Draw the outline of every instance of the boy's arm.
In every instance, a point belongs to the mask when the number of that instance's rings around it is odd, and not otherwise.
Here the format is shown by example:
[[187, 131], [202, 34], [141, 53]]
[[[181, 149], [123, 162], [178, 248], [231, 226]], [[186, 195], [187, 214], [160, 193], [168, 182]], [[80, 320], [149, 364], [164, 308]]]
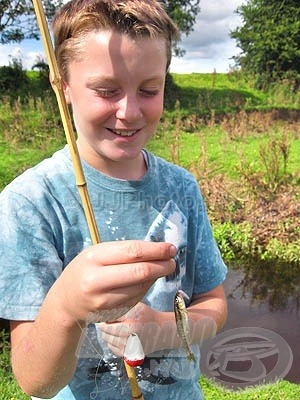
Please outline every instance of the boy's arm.
[[82, 330], [88, 322], [106, 320], [111, 310], [125, 310], [135, 305], [144, 295], [157, 278], [173, 273], [175, 266], [173, 258], [176, 253], [175, 247], [166, 243], [155, 243], [140, 241], [121, 241], [96, 245], [84, 251], [73, 260], [65, 269], [49, 291], [34, 322], [11, 322], [12, 364], [13, 370], [19, 384], [26, 393], [34, 397], [51, 398], [71, 380], [77, 364], [76, 351]]
[[[124, 350], [128, 335], [133, 332], [138, 334], [143, 345], [146, 354], [166, 349], [174, 349], [182, 347], [183, 343], [178, 335], [174, 312], [166, 312], [156, 311], [140, 302], [135, 308], [116, 322], [111, 324], [103, 323], [101, 325], [102, 334], [112, 351], [119, 356], [123, 356]], [[188, 314], [192, 344], [197, 344], [201, 345], [203, 341], [213, 337], [222, 328], [226, 321], [227, 317], [227, 303], [223, 285], [220, 285], [206, 293], [199, 295], [193, 297], [192, 302], [188, 308]]]
[[[64, 386], [70, 381], [75, 371], [77, 360], [75, 356], [77, 343], [78, 343], [81, 333], [80, 327], [76, 326], [61, 326], [56, 314], [52, 312], [52, 316], [44, 323], [43, 318], [35, 322], [27, 322], [11, 321], [11, 360], [14, 374], [22, 390], [29, 395], [44, 398], [51, 398]], [[47, 314], [46, 306], [44, 310]]]

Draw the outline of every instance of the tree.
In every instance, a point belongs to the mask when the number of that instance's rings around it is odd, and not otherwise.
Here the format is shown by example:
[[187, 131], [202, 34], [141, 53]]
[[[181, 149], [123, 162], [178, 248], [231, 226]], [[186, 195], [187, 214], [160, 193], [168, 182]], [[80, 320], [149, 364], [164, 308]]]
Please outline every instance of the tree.
[[26, 72], [23, 68], [22, 61], [19, 59], [15, 58], [11, 61], [9, 66], [0, 66], [0, 91], [1, 95], [13, 94], [11, 96], [15, 96], [19, 95], [22, 90], [28, 86], [29, 82]]
[[[32, 1], [28, 0], [0, 0], [0, 43], [3, 44], [11, 42], [20, 42], [25, 39], [39, 39], [40, 36], [33, 7]], [[51, 19], [56, 9], [63, 4], [63, 0], [44, 0], [43, 2], [46, 16]]]
[[199, 4], [201, 0], [186, 1], [188, 0], [164, 0], [165, 7], [167, 12], [170, 16], [177, 24], [181, 32], [187, 35], [193, 30], [193, 25], [195, 24], [196, 18], [200, 10]]
[[[39, 39], [40, 34], [37, 25], [32, 2], [29, 0], [0, 0], [0, 43], [19, 42], [27, 38], [32, 38]], [[174, 20], [177, 24], [181, 32], [187, 35], [191, 32], [197, 15], [200, 10], [199, 6], [200, 0], [165, 0], [164, 2], [168, 13]], [[44, 0], [43, 2], [46, 16], [50, 19], [53, 17], [55, 10], [63, 4], [63, 0]]]
[[[188, 0], [164, 0], [163, 2], [165, 5], [166, 10], [170, 17], [174, 20], [178, 27], [181, 32], [187, 35], [192, 31], [198, 14], [200, 10], [199, 4], [201, 0], [186, 1]], [[184, 51], [177, 46], [176, 46], [174, 50], [176, 55], [183, 55]]]
[[290, 79], [294, 81], [296, 87], [300, 85], [300, 13], [299, 0], [249, 0], [246, 4], [241, 5], [236, 11], [242, 18], [244, 24], [231, 32], [231, 37], [236, 39], [238, 47], [242, 50], [241, 54], [234, 58], [236, 63], [244, 72], [249, 73], [257, 77], [257, 83], [261, 87], [283, 79]]

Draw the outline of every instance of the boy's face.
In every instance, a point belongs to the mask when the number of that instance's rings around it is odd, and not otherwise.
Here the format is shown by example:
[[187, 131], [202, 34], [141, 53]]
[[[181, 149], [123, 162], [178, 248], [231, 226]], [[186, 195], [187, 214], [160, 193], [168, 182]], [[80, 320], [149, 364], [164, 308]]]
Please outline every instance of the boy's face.
[[[88, 34], [83, 40], [82, 48], [84, 49], [81, 58], [69, 64], [69, 79], [64, 88], [66, 99], [72, 106], [73, 114], [78, 136], [78, 148], [81, 155], [84, 159], [96, 168], [113, 176], [119, 173], [114, 172], [117, 164], [119, 169], [130, 171], [141, 167], [141, 150], [149, 139], [155, 132], [163, 110], [163, 96], [167, 61], [165, 40], [161, 39], [150, 39], [146, 38], [135, 40], [123, 35], [106, 31], [102, 31]], [[124, 178], [130, 179], [130, 176]]]

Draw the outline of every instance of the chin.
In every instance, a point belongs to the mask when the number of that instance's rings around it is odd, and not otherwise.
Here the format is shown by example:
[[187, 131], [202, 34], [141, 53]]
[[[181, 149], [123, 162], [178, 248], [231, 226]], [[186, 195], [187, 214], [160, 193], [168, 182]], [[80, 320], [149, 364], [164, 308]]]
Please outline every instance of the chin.
[[140, 150], [130, 151], [125, 151], [115, 155], [116, 156], [111, 158], [115, 160], [116, 161], [132, 161], [138, 158], [140, 155], [142, 149], [138, 149]]

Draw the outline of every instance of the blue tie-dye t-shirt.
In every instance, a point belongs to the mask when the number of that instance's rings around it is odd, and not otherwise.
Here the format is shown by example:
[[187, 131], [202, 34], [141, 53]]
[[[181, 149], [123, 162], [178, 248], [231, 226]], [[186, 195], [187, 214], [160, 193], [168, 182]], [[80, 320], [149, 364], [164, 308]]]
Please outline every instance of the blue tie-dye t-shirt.
[[[171, 276], [158, 279], [142, 301], [154, 308], [161, 311], [172, 311], [175, 292], [179, 288], [185, 291], [189, 297], [209, 291], [223, 282], [226, 275], [226, 269], [214, 240], [203, 201], [196, 180], [186, 171], [145, 151], [149, 169], [141, 181], [126, 181], [112, 178], [102, 174], [83, 162], [85, 176], [102, 241], [137, 239], [173, 242], [177, 247], [176, 272]], [[66, 147], [35, 167], [28, 170], [6, 187], [0, 195], [0, 317], [12, 320], [34, 320], [49, 289], [64, 269], [76, 255], [91, 244], [90, 236], [75, 181], [69, 151]], [[90, 323], [82, 333], [81, 344], [78, 348], [78, 366], [72, 382], [56, 395], [55, 400], [100, 400], [131, 399], [130, 389], [122, 361], [111, 353], [102, 338], [98, 325]], [[202, 398], [199, 382], [199, 365], [200, 353], [199, 346], [194, 345], [193, 349], [197, 362], [189, 362], [183, 349], [165, 351], [149, 355], [142, 366], [137, 368], [137, 375], [145, 400], [181, 399], [198, 400]]]

